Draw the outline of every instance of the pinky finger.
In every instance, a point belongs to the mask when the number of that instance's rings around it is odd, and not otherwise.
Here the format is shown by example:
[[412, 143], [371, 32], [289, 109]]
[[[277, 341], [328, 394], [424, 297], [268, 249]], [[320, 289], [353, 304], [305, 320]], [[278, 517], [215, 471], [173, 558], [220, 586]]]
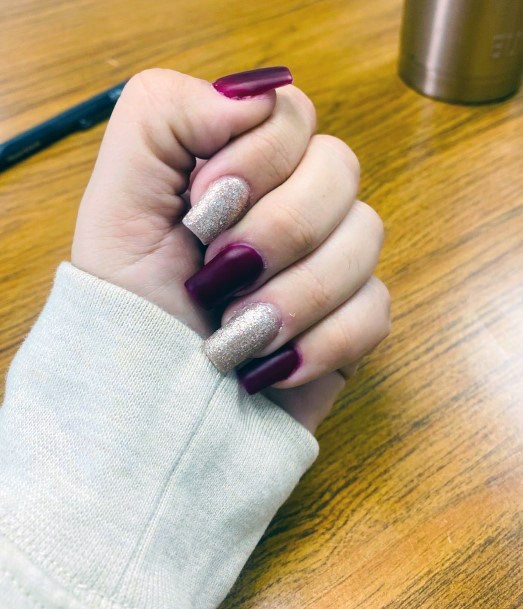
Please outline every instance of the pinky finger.
[[390, 298], [387, 288], [378, 278], [371, 277], [363, 287], [339, 308], [279, 350], [265, 357], [253, 360], [238, 371], [238, 378], [243, 387], [252, 394], [272, 386], [279, 389], [287, 389], [297, 387], [337, 370], [345, 377], [351, 376], [355, 364], [366, 354], [373, 350], [390, 332]]

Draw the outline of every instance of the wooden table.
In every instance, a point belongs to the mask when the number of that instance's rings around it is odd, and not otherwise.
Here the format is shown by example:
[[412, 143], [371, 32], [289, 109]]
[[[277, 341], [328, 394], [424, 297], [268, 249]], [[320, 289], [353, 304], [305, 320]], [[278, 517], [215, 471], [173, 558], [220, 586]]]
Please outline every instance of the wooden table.
[[[523, 605], [520, 564], [523, 401], [523, 253], [522, 94], [497, 106], [459, 107], [431, 101], [407, 89], [395, 76], [401, 0], [266, 0], [262, 3], [215, 0], [75, 0], [2, 0], [0, 10], [0, 141], [148, 66], [170, 67], [208, 79], [255, 66], [289, 64], [297, 82], [317, 104], [320, 130], [345, 138], [358, 154], [363, 168], [361, 198], [377, 207], [385, 221], [388, 237], [379, 273], [393, 294], [393, 334], [365, 365], [320, 430], [321, 456], [276, 518], [223, 607], [227, 609], [458, 609], [508, 609]], [[43, 304], [57, 263], [68, 257], [77, 206], [92, 167], [104, 125], [73, 136], [0, 176], [0, 281], [0, 362], [3, 372]]]

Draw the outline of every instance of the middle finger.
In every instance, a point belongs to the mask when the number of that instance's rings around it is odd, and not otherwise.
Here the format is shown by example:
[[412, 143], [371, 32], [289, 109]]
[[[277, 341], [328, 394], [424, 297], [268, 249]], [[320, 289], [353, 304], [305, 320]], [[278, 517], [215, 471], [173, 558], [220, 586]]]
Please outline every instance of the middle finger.
[[359, 180], [359, 167], [354, 153], [340, 140], [331, 136], [319, 135], [313, 137], [299, 166], [287, 181], [261, 199], [238, 223], [212, 243], [206, 254], [207, 265], [186, 282], [186, 287], [196, 301], [204, 308], [210, 309], [246, 289], [253, 291], [273, 276], [307, 255], [325, 241], [347, 214], [357, 193]]

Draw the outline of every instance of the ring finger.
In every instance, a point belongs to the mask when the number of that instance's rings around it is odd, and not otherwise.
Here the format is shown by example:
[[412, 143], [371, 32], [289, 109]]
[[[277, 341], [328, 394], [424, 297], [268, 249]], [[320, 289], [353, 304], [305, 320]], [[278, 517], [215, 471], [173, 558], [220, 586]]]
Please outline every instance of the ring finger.
[[226, 309], [222, 321], [222, 327], [205, 342], [207, 356], [220, 371], [227, 372], [249, 358], [268, 355], [324, 318], [350, 298], [369, 278], [377, 263], [383, 239], [383, 226], [381, 220], [374, 210], [364, 203], [357, 201], [343, 221], [320, 247], [308, 256], [277, 275], [256, 291], [236, 301]]

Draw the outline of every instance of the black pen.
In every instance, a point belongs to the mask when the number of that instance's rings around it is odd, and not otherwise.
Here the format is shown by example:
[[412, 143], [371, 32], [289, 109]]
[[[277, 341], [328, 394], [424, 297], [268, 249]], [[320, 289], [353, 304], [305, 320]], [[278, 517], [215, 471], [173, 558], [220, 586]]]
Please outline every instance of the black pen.
[[87, 129], [109, 117], [127, 81], [125, 81], [75, 106], [24, 132], [0, 144], [0, 172], [74, 132]]

